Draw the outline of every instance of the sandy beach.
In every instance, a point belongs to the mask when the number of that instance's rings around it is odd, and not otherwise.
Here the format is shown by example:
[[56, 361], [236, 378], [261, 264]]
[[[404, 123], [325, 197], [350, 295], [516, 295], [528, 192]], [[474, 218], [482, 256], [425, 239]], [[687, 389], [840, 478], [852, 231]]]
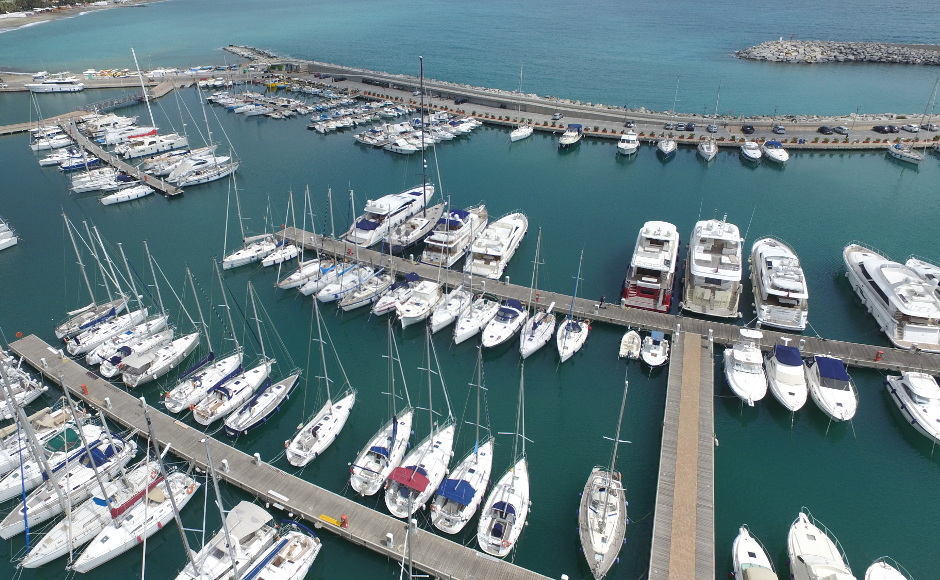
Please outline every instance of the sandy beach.
[[142, 7], [155, 0], [128, 0], [123, 2], [109, 2], [103, 5], [96, 4], [74, 5], [70, 7], [47, 11], [37, 12], [27, 12], [0, 14], [0, 33], [35, 25], [50, 21], [78, 16], [88, 13], [103, 10], [125, 7]]

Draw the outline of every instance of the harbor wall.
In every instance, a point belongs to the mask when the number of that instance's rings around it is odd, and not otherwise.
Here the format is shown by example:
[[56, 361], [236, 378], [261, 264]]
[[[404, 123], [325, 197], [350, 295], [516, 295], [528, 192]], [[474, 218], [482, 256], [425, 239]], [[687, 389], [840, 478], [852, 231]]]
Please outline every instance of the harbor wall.
[[742, 59], [762, 61], [805, 64], [837, 62], [860, 62], [929, 65], [940, 65], [940, 45], [914, 45], [861, 42], [842, 42], [807, 40], [780, 40], [770, 41], [735, 52], [735, 56]]

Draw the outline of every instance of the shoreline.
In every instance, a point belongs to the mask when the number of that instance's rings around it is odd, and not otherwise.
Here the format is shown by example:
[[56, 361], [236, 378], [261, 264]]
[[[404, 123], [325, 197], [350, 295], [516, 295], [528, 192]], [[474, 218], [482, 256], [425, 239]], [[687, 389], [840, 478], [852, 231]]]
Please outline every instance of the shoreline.
[[130, 7], [143, 7], [158, 0], [127, 0], [119, 4], [111, 3], [102, 6], [89, 4], [59, 9], [53, 11], [35, 12], [27, 12], [22, 16], [0, 17], [0, 34], [14, 31], [53, 21], [76, 17], [91, 13], [115, 8]]

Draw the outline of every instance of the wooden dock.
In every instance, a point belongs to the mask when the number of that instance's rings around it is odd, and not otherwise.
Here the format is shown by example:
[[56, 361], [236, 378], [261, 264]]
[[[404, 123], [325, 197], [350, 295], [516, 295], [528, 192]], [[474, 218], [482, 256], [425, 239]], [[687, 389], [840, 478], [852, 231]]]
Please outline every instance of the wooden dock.
[[673, 338], [668, 381], [650, 560], [649, 580], [709, 580], [715, 577], [714, 504], [714, 447], [713, 360], [710, 345], [701, 335], [683, 332]]
[[162, 179], [149, 175], [137, 168], [127, 163], [116, 156], [106, 151], [96, 143], [92, 141], [79, 131], [73, 118], [59, 121], [59, 126], [85, 150], [100, 158], [104, 162], [130, 176], [136, 177], [139, 181], [169, 196], [180, 195], [184, 191]]
[[[403, 559], [405, 523], [303, 480], [209, 437], [214, 463], [223, 479], [277, 508], [295, 515], [346, 539], [398, 561]], [[142, 406], [138, 398], [89, 371], [34, 335], [29, 335], [10, 344], [10, 349], [52, 381], [67, 388], [75, 395], [129, 429], [147, 431]], [[417, 569], [441, 579], [546, 580], [543, 576], [423, 530], [412, 535], [412, 558]], [[154, 431], [162, 446], [171, 445], [171, 452], [203, 469], [208, 468], [203, 441], [208, 436], [153, 407], [149, 408]], [[185, 559], [180, 555], [177, 562], [167, 562], [168, 566], [184, 567]], [[348, 527], [338, 527], [334, 522], [346, 515]], [[393, 544], [387, 545], [386, 534], [393, 534]]]
[[[799, 347], [804, 356], [827, 354], [840, 358], [848, 365], [896, 372], [905, 371], [920, 371], [935, 375], [940, 374], [940, 355], [881, 346], [852, 343], [762, 329], [764, 335], [761, 346], [765, 350], [771, 349], [773, 345], [786, 343]], [[646, 330], [658, 330], [668, 334], [686, 331], [708, 338], [719, 344], [730, 345], [738, 340], [741, 326], [718, 321], [622, 307], [616, 304], [608, 304], [602, 308], [594, 301], [579, 298], [575, 300], [574, 312], [593, 321]], [[414, 263], [408, 259], [396, 257], [365, 249], [351, 250], [351, 245], [295, 228], [287, 228], [276, 235], [334, 256], [341, 256], [396, 270], [400, 273], [414, 272], [426, 279], [438, 280], [451, 288], [464, 282], [464, 275], [460, 272]], [[474, 278], [474, 291], [484, 291], [501, 299], [512, 298], [519, 300], [525, 305], [529, 305], [529, 288], [494, 280], [480, 281]], [[534, 301], [544, 305], [554, 302], [559, 309], [571, 303], [571, 296], [537, 289]]]

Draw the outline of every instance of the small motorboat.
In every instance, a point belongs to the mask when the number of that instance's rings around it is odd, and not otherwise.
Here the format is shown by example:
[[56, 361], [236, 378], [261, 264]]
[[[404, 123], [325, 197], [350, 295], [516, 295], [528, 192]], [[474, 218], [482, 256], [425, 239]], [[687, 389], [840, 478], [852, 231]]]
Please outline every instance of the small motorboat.
[[760, 146], [755, 141], [745, 141], [740, 148], [740, 155], [743, 160], [756, 163], [760, 161], [762, 154]]
[[792, 412], [799, 410], [805, 403], [808, 397], [808, 389], [805, 374], [805, 368], [798, 348], [784, 345], [775, 345], [773, 351], [765, 356], [765, 368], [768, 387], [776, 399], [785, 407]]
[[808, 363], [806, 374], [811, 396], [822, 411], [833, 420], [840, 421], [850, 420], [855, 414], [858, 404], [858, 396], [853, 382], [846, 370], [844, 363], [840, 359], [825, 355], [816, 355], [813, 360]]
[[640, 353], [641, 360], [652, 367], [657, 367], [661, 366], [667, 362], [669, 353], [669, 342], [665, 338], [664, 333], [657, 331], [652, 331], [648, 336], [644, 338]]
[[885, 383], [893, 401], [898, 407], [904, 417], [905, 422], [909, 423], [919, 432], [929, 438], [935, 443], [940, 443], [940, 388], [933, 376], [920, 372], [905, 372], [900, 376], [888, 376]]
[[880, 557], [866, 570], [864, 580], [911, 580], [911, 577], [902, 566], [892, 559], [888, 557]]
[[637, 152], [639, 147], [639, 142], [636, 133], [632, 130], [622, 135], [617, 145], [617, 153], [621, 155], [631, 155]]
[[743, 524], [739, 529], [739, 533], [734, 541], [732, 550], [733, 556], [733, 568], [735, 580], [776, 580], [778, 577], [774, 571], [773, 566], [767, 553], [762, 544], [756, 538], [751, 535], [747, 526]]
[[629, 329], [623, 336], [621, 340], [619, 354], [619, 358], [627, 358], [635, 360], [639, 358], [641, 347], [641, 339], [639, 333], [635, 330]]
[[763, 332], [743, 327], [740, 331], [740, 339], [730, 348], [726, 348], [724, 352], [724, 363], [726, 379], [734, 394], [749, 406], [753, 406], [755, 402], [760, 400], [766, 395], [767, 387], [759, 341], [763, 336]]
[[761, 146], [761, 151], [764, 157], [770, 161], [780, 164], [785, 164], [788, 160], [790, 156], [780, 141], [772, 140], [764, 142]]

